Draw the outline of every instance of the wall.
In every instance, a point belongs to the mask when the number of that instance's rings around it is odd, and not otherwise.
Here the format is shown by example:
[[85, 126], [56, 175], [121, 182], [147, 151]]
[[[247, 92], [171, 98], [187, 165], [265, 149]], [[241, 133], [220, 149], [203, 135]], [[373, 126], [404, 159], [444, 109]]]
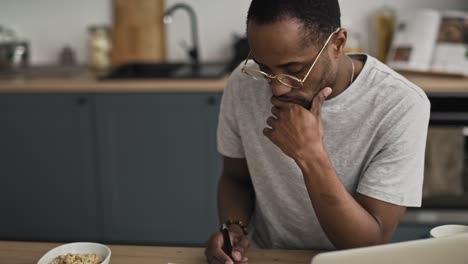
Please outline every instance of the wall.
[[69, 44], [76, 50], [80, 62], [86, 61], [86, 48], [87, 26], [94, 23], [98, 24], [109, 23], [111, 20], [111, 5], [109, 0], [4, 0], [0, 0], [0, 25], [5, 25], [14, 28], [19, 36], [30, 40], [31, 44], [32, 63], [55, 63], [58, 59], [58, 55], [60, 50], [64, 45]]
[[348, 28], [352, 31], [357, 31], [361, 34], [364, 48], [369, 52], [372, 53], [373, 35], [371, 25], [370, 25], [372, 13], [379, 9], [382, 6], [387, 5], [394, 8], [399, 13], [411, 12], [415, 9], [422, 8], [432, 8], [440, 10], [446, 10], [461, 9], [468, 10], [468, 2], [465, 0], [447, 0], [443, 1], [437, 0], [339, 0], [342, 11], [342, 18], [343, 26]]
[[[8, 25], [15, 28], [19, 35], [30, 40], [32, 44], [32, 62], [37, 64], [56, 62], [60, 48], [69, 43], [76, 51], [80, 62], [86, 62], [86, 27], [91, 24], [111, 23], [111, 0], [0, 0], [0, 24]], [[231, 44], [233, 40], [233, 34], [243, 34], [245, 30], [245, 18], [250, 0], [167, 0], [167, 6], [183, 1], [193, 6], [198, 15], [200, 30], [201, 52], [202, 60], [208, 61], [225, 60], [231, 56]], [[427, 7], [441, 9], [468, 9], [468, 5], [465, 0], [411, 0], [340, 0], [343, 16], [344, 26], [350, 27], [354, 31], [360, 31], [364, 45], [369, 47], [369, 16], [378, 8], [384, 4], [390, 4], [400, 11], [406, 11], [419, 7]], [[180, 10], [175, 14], [174, 23], [168, 26], [168, 57], [172, 60], [183, 60], [187, 58], [185, 52], [180, 44], [182, 40], [190, 44], [190, 37], [188, 16]]]

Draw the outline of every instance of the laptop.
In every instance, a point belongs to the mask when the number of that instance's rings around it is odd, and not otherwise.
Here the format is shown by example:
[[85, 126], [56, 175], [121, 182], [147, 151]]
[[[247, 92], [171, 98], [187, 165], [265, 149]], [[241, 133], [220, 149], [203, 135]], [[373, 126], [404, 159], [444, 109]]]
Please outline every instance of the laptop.
[[311, 264], [445, 264], [468, 264], [468, 234], [461, 234], [443, 238], [433, 238], [390, 244], [362, 248], [321, 253], [317, 255], [312, 259]]

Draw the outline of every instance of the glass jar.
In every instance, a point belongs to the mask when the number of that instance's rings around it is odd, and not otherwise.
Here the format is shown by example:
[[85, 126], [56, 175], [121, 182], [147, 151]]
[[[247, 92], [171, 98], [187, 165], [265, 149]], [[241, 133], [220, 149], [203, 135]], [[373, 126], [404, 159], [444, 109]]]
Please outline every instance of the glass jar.
[[111, 65], [111, 49], [112, 51], [110, 36], [110, 31], [109, 27], [105, 26], [90, 26], [88, 32], [88, 57], [89, 67], [93, 70], [99, 72], [103, 72], [108, 71]]

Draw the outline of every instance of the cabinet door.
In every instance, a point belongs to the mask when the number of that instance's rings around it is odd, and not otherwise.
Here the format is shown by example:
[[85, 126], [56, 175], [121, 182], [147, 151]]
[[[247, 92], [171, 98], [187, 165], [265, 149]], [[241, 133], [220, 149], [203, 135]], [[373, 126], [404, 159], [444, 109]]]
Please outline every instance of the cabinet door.
[[96, 202], [97, 198], [93, 147], [92, 142], [91, 109], [88, 95], [26, 94], [0, 94], [0, 214], [0, 239], [57, 241], [86, 240], [94, 240], [98, 237], [96, 220], [97, 210]]
[[221, 171], [221, 159], [216, 150], [216, 127], [219, 108], [220, 94], [195, 93], [191, 94], [153, 93], [155, 94], [105, 94], [96, 96], [98, 130], [100, 170], [104, 195], [104, 210], [106, 222], [104, 226], [104, 237], [106, 241], [122, 243], [147, 243], [157, 245], [202, 245], [208, 237], [217, 227], [216, 197], [217, 181]]
[[398, 242], [402, 242], [411, 240], [415, 240], [429, 238], [430, 234], [429, 235], [430, 230], [436, 226], [438, 226], [436, 224], [432, 225], [426, 224], [410, 224], [400, 223], [397, 228], [391, 240], [392, 243]]

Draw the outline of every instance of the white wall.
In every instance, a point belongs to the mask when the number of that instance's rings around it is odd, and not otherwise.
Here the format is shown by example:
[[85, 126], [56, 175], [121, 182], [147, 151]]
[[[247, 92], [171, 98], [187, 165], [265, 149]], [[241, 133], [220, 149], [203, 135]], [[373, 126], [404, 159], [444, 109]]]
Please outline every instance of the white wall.
[[28, 39], [31, 44], [32, 63], [55, 63], [58, 59], [58, 54], [61, 48], [67, 44], [71, 45], [77, 53], [78, 59], [82, 62], [86, 60], [86, 45], [87, 29], [88, 25], [96, 23], [96, 24], [109, 23], [111, 20], [111, 4], [110, 0], [0, 0], [0, 24], [13, 27], [19, 36]]
[[[111, 0], [0, 0], [0, 23], [14, 28], [20, 36], [30, 40], [32, 48], [32, 62], [38, 64], [55, 62], [61, 47], [66, 44], [70, 44], [76, 51], [80, 62], [86, 62], [86, 47], [87, 27], [91, 24], [111, 24]], [[200, 30], [201, 52], [202, 60], [227, 60], [231, 55], [231, 45], [234, 33], [241, 34], [245, 33], [245, 18], [250, 0], [167, 0], [167, 6], [180, 2], [186, 2], [193, 6], [198, 16]], [[406, 11], [420, 7], [427, 7], [441, 9], [468, 9], [467, 0], [340, 0], [345, 25], [360, 32], [365, 46], [373, 37], [369, 35], [369, 16], [378, 8], [384, 4], [388, 4], [400, 11]], [[174, 24], [168, 25], [168, 57], [172, 60], [186, 59], [185, 51], [181, 48], [179, 43], [183, 40], [190, 44], [190, 37], [188, 16], [184, 12], [180, 11], [175, 14]]]
[[395, 9], [399, 13], [413, 12], [412, 10], [420, 8], [432, 8], [440, 10], [455, 9], [461, 9], [468, 10], [468, 0], [339, 0], [341, 6], [343, 27], [348, 28], [353, 31], [359, 31], [362, 37], [364, 47], [367, 51], [372, 53], [373, 49], [372, 44], [374, 43], [373, 38], [372, 28], [370, 24], [372, 16], [380, 7], [387, 5]]

